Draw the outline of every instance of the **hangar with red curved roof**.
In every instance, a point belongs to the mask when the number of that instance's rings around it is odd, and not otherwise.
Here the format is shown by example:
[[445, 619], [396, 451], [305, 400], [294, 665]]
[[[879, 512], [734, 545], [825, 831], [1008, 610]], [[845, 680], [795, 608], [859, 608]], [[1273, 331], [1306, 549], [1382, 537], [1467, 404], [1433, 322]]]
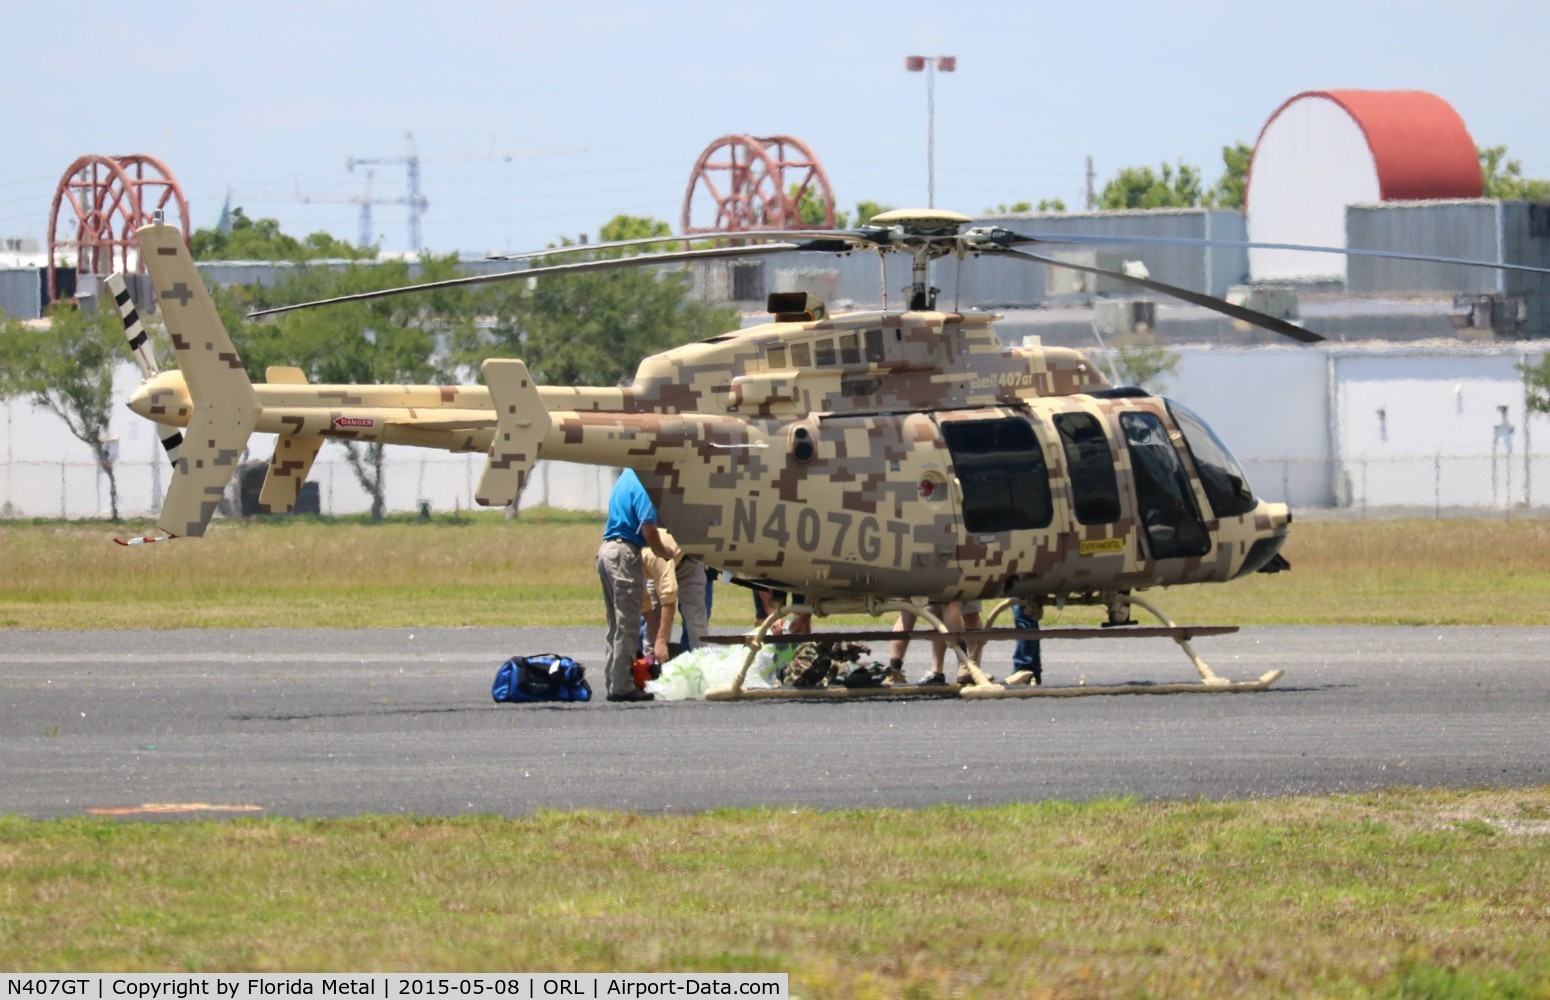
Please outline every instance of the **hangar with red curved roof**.
[[[1448, 102], [1434, 94], [1415, 90], [1376, 91], [1343, 89], [1307, 91], [1290, 98], [1270, 116], [1256, 140], [1245, 189], [1248, 235], [1252, 241], [1338, 246], [1346, 246], [1345, 207], [1351, 203], [1472, 198], [1480, 198], [1484, 190], [1476, 146], [1461, 117]], [[1281, 250], [1251, 250], [1249, 267], [1255, 281], [1344, 281], [1345, 261], [1340, 255]]]

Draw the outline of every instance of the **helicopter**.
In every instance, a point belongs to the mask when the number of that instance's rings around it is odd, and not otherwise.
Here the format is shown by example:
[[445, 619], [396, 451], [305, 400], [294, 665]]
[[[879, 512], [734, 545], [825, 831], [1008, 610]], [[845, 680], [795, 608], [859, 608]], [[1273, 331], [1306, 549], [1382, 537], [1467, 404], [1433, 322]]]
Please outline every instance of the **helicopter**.
[[[538, 458], [634, 469], [681, 548], [745, 584], [801, 594], [804, 602], [776, 610], [748, 637], [742, 673], [712, 699], [791, 694], [743, 687], [757, 650], [804, 637], [778, 634], [777, 622], [799, 614], [912, 612], [949, 638], [972, 683], [947, 688], [965, 697], [1264, 689], [1282, 673], [1236, 682], [1217, 676], [1190, 647], [1191, 637], [1237, 631], [1231, 626], [1177, 626], [1140, 593], [1154, 588], [1226, 581], [1290, 568], [1282, 553], [1293, 518], [1287, 505], [1260, 499], [1222, 439], [1185, 405], [1132, 386], [1115, 386], [1077, 349], [1002, 344], [990, 313], [939, 311], [929, 269], [940, 258], [1001, 257], [1090, 271], [1179, 298], [1308, 344], [1324, 338], [1297, 324], [1148, 277], [1047, 256], [1025, 248], [1058, 241], [1283, 247], [1210, 240], [1038, 236], [967, 225], [969, 217], [933, 208], [884, 212], [859, 229], [782, 232], [755, 243], [546, 265], [279, 307], [252, 316], [435, 288], [623, 267], [788, 252], [907, 254], [912, 263], [907, 308], [833, 314], [808, 292], [770, 294], [771, 321], [667, 350], [642, 360], [629, 386], [538, 386], [522, 360], [490, 357], [481, 364], [484, 385], [311, 385], [299, 368], [270, 367], [265, 383], [251, 384], [177, 229], [154, 221], [136, 233], [180, 369], [158, 372], [123, 283], [111, 284], [145, 380], [129, 399], [130, 409], [160, 425], [176, 469], [157, 526], [164, 535], [118, 540], [128, 545], [204, 534], [252, 432], [278, 435], [259, 501], [274, 512], [290, 510], [324, 440], [375, 442], [488, 454], [475, 499], [488, 507], [513, 504]], [[970, 651], [990, 638], [1171, 637], [1195, 663], [1200, 682], [1077, 689], [995, 684]], [[994, 629], [995, 618], [1018, 602], [1032, 611], [1069, 603], [1101, 606], [1112, 629]], [[925, 604], [995, 599], [984, 629], [953, 633]], [[1544, 269], [1386, 251], [1294, 247], [1537, 271]], [[1133, 604], [1154, 614], [1162, 627], [1140, 628], [1131, 618]], [[854, 632], [831, 638], [884, 638], [888, 632]], [[888, 693], [942, 693], [904, 684]], [[842, 689], [798, 696], [880, 693]], [[592, 246], [662, 243], [655, 237]]]

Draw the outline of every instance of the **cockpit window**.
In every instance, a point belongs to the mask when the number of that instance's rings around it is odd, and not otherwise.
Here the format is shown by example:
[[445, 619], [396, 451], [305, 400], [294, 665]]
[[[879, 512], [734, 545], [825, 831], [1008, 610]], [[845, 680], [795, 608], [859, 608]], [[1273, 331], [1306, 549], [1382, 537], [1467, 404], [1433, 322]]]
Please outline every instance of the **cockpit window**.
[[1215, 433], [1195, 414], [1177, 402], [1165, 400], [1171, 415], [1182, 433], [1189, 452], [1194, 461], [1210, 506], [1218, 518], [1238, 516], [1253, 510], [1257, 503], [1241, 467]]
[[1153, 413], [1138, 411], [1121, 413], [1120, 420], [1131, 458], [1138, 512], [1147, 537], [1148, 547], [1154, 559], [1176, 558], [1203, 555], [1210, 550], [1210, 539], [1201, 520], [1183, 463], [1161, 419]]
[[945, 422], [941, 427], [962, 489], [964, 526], [971, 534], [1044, 528], [1051, 524], [1053, 513], [1047, 466], [1039, 443], [1028, 420], [1019, 417], [1007, 419]]

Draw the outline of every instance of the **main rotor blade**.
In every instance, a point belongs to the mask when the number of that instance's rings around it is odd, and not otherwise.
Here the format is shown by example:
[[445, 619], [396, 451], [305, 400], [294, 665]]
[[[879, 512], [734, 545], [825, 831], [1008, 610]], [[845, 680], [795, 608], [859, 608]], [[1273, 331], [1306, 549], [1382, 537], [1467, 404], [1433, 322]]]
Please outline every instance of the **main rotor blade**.
[[989, 231], [985, 238], [992, 244], [1009, 247], [1032, 244], [1055, 245], [1138, 246], [1183, 246], [1187, 247], [1278, 250], [1325, 253], [1454, 265], [1543, 274], [1550, 274], [1550, 268], [1519, 264], [1421, 254], [1399, 251], [1294, 244], [1221, 240], [1182, 237], [1116, 236], [1092, 234], [1028, 235], [998, 229]]
[[1318, 334], [1281, 319], [1207, 295], [1147, 278], [1142, 278], [1114, 270], [1075, 263], [1025, 251], [1007, 250], [1006, 255], [1037, 262], [1115, 278], [1125, 282], [1157, 291], [1182, 300], [1226, 315], [1306, 343], [1320, 342], [1326, 339]]
[[719, 258], [764, 255], [803, 249], [802, 244], [783, 242], [757, 246], [684, 251], [644, 256], [630, 256], [529, 268], [489, 275], [477, 275], [359, 293], [253, 311], [246, 318], [253, 319], [325, 305], [373, 300], [437, 289], [463, 287], [486, 283], [551, 275], [573, 274], [651, 264], [660, 264]]
[[491, 254], [486, 259], [492, 260], [524, 260], [569, 253], [657, 244], [680, 243], [722, 239], [761, 241], [750, 245], [761, 245], [770, 241], [788, 242], [794, 239], [827, 241], [836, 240], [859, 246], [867, 245], [876, 242], [862, 231], [840, 230], [743, 230], [731, 231], [701, 232], [647, 237], [546, 248], [541, 250], [511, 254]]

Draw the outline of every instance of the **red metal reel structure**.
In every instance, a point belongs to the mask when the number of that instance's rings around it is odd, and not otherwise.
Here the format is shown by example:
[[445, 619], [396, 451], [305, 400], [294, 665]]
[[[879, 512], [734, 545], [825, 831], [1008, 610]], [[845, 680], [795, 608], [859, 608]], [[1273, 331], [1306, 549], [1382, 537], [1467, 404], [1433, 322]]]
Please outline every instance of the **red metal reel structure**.
[[[694, 167], [684, 201], [681, 233], [752, 230], [775, 230], [805, 228], [835, 228], [834, 195], [822, 166], [802, 140], [787, 136], [757, 138], [745, 135], [727, 135], [716, 140], [701, 154]], [[818, 226], [803, 224], [799, 206], [810, 193], [823, 207], [823, 218]]]
[[152, 212], [162, 211], [170, 222], [169, 204], [174, 205], [185, 243], [190, 237], [187, 203], [180, 186], [165, 165], [155, 158], [141, 153], [115, 157], [87, 154], [72, 163], [57, 186], [49, 219], [49, 299], [58, 301], [56, 270], [61, 255], [74, 251], [77, 275], [105, 275], [117, 270], [128, 272], [143, 270], [134, 236], [135, 229], [152, 221]]

